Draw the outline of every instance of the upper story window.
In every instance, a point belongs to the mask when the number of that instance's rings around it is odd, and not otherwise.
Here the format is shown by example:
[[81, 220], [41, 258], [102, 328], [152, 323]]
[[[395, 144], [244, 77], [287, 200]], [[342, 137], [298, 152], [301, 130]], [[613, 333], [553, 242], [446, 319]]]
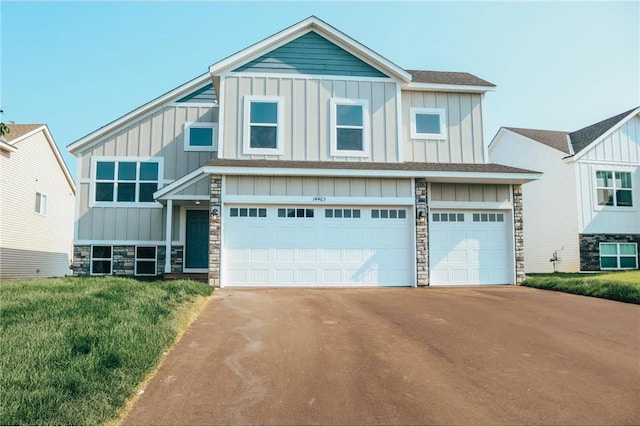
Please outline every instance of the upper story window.
[[330, 155], [336, 156], [368, 157], [370, 152], [369, 129], [369, 106], [367, 100], [359, 100], [331, 99], [331, 140]]
[[628, 207], [632, 207], [632, 176], [630, 172], [610, 171], [596, 171], [596, 182], [597, 202], [598, 206], [605, 206]]
[[216, 130], [216, 123], [196, 122], [188, 122], [184, 124], [184, 151], [217, 151]]
[[110, 203], [127, 203], [131, 204], [154, 203], [153, 193], [160, 187], [160, 178], [162, 174], [162, 163], [160, 159], [149, 159], [142, 161], [128, 160], [94, 159], [93, 177], [94, 201], [99, 204]]
[[434, 108], [411, 108], [411, 138], [416, 139], [429, 139], [446, 140], [447, 138], [446, 113], [444, 109]]
[[282, 132], [282, 107], [284, 102], [282, 97], [244, 96], [244, 129], [243, 152], [246, 154], [256, 154], [279, 155], [283, 153]]
[[36, 191], [35, 208], [35, 212], [42, 215], [46, 215], [47, 211], [47, 195], [37, 192]]

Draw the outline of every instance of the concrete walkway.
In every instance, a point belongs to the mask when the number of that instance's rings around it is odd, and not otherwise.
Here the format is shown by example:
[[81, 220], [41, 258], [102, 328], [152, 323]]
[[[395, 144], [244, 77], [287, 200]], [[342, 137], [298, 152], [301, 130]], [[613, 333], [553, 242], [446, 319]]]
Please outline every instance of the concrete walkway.
[[129, 425], [480, 425], [594, 425], [640, 424], [640, 306], [521, 287], [470, 287], [466, 288], [372, 289], [219, 290], [167, 359], [123, 422]]

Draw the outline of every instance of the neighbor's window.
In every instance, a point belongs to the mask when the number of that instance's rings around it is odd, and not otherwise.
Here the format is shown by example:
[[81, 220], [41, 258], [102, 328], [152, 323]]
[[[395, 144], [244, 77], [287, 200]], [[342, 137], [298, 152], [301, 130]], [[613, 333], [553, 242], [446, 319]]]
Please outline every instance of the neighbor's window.
[[346, 156], [367, 157], [369, 153], [368, 128], [369, 113], [368, 100], [353, 100], [331, 99], [331, 118], [332, 122], [331, 147], [331, 156]]
[[608, 171], [596, 171], [597, 202], [599, 206], [607, 206], [628, 207], [632, 207], [632, 176], [630, 172]]
[[112, 273], [112, 246], [92, 246], [91, 251], [91, 275], [107, 275]]
[[146, 247], [144, 246], [137, 246], [135, 254], [135, 275], [156, 275], [156, 246], [150, 246]]
[[600, 266], [602, 270], [611, 269], [634, 269], [638, 268], [638, 260], [637, 243], [600, 243]]
[[268, 97], [246, 96], [244, 108], [245, 117], [244, 150], [245, 154], [282, 154], [282, 133], [281, 124], [283, 98], [279, 97]]
[[120, 202], [143, 203], [154, 202], [153, 193], [159, 188], [160, 164], [158, 160], [142, 161], [104, 161], [98, 160], [95, 164], [95, 202]]
[[411, 138], [416, 139], [431, 139], [446, 140], [447, 138], [446, 113], [444, 109], [434, 108], [411, 108]]
[[35, 208], [35, 212], [42, 215], [46, 215], [47, 211], [47, 195], [38, 192], [36, 193]]
[[194, 122], [188, 122], [184, 124], [184, 151], [213, 151], [217, 150], [216, 137], [216, 123]]

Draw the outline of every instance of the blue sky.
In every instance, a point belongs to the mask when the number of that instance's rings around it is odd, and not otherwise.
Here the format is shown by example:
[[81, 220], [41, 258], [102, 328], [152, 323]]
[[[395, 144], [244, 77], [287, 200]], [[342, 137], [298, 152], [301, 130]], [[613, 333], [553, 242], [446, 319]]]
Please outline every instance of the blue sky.
[[486, 94], [484, 114], [486, 144], [502, 125], [572, 131], [640, 105], [640, 2], [400, 2], [290, 2], [15, 2], [3, 0], [1, 4], [0, 104], [5, 112], [1, 119], [18, 123], [47, 123], [74, 176], [76, 161], [66, 150], [67, 145], [166, 92], [207, 71], [208, 66], [313, 14], [405, 69], [470, 72], [497, 85], [496, 91]]

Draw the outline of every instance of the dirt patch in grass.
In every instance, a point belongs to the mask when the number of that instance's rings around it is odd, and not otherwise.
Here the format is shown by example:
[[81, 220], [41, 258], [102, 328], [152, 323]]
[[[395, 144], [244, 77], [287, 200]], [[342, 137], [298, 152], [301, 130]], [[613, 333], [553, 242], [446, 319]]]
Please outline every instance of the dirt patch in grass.
[[4, 425], [101, 425], [114, 418], [135, 393], [138, 386], [155, 367], [189, 321], [194, 311], [212, 292], [212, 287], [193, 281], [152, 282], [123, 278], [104, 277], [100, 278], [71, 278], [19, 281], [4, 281], [0, 286], [0, 355], [2, 402], [0, 410], [0, 423]]

